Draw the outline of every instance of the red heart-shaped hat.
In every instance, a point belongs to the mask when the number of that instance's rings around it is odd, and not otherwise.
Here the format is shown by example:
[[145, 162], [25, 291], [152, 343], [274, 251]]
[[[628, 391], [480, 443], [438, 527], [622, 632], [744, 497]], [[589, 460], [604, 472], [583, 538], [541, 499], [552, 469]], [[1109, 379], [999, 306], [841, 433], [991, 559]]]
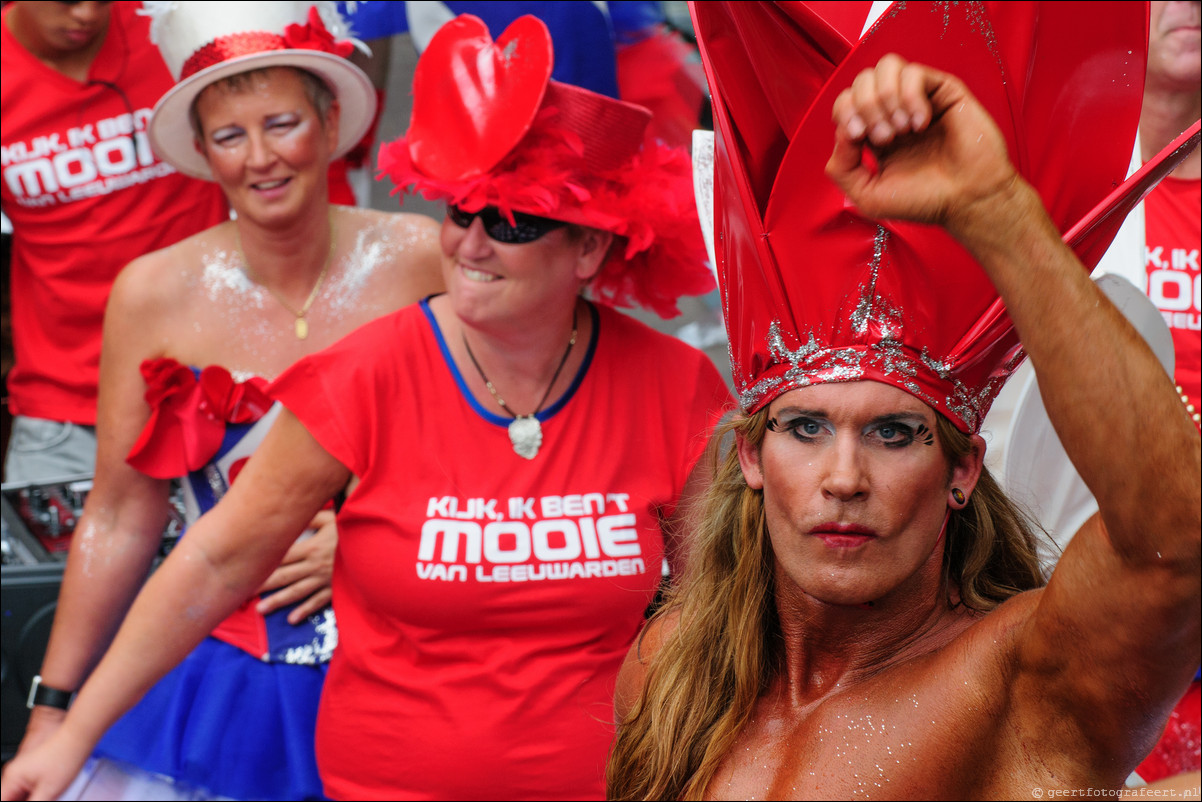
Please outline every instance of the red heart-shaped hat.
[[431, 177], [454, 180], [483, 175], [505, 157], [527, 133], [542, 103], [553, 65], [552, 43], [546, 26], [531, 15], [516, 19], [494, 43], [483, 20], [465, 14], [446, 23], [424, 51], [415, 71], [412, 122], [408, 135], [411, 157]]
[[529, 15], [513, 22], [494, 44], [483, 21], [465, 14], [440, 28], [419, 60], [414, 83], [414, 109], [408, 135], [380, 148], [379, 168], [402, 191], [416, 191], [429, 200], [444, 200], [471, 213], [489, 205], [507, 214], [517, 211], [611, 232], [620, 238], [587, 289], [596, 300], [618, 306], [641, 306], [667, 318], [678, 313], [677, 298], [711, 292], [715, 283], [707, 266], [692, 187], [691, 163], [686, 153], [660, 145], [644, 147], [644, 133], [651, 115], [645, 108], [549, 79], [552, 66], [550, 36], [543, 22]]

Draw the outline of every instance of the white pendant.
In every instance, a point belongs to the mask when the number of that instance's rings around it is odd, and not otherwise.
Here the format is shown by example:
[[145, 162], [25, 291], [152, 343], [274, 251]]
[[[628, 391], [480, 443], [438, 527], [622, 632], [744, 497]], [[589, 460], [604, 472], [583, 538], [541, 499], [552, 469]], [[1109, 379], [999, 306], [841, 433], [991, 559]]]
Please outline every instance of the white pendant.
[[527, 459], [532, 459], [537, 455], [543, 439], [540, 423], [535, 416], [517, 416], [508, 426], [509, 436], [515, 452], [520, 456]]

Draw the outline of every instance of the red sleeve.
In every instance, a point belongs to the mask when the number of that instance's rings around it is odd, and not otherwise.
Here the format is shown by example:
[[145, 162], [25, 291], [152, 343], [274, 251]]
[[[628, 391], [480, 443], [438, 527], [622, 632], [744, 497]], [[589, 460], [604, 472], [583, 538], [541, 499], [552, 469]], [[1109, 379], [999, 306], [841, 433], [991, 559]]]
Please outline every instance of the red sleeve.
[[[355, 330], [327, 349], [304, 357], [283, 373], [268, 389], [268, 393], [293, 413], [324, 449], [359, 478], [367, 475], [380, 457], [381, 449], [390, 448], [380, 431], [380, 424], [393, 415], [413, 415], [413, 396], [410, 390], [411, 367], [400, 358], [423, 347], [426, 323], [420, 307], [413, 305], [376, 319]], [[398, 343], [411, 343], [412, 347], [398, 347]]]
[[[285, 371], [269, 388], [269, 394], [292, 412], [325, 450], [357, 476], [363, 476], [364, 453], [348, 432], [345, 407], [341, 403], [343, 399], [356, 397], [356, 391], [349, 389], [337, 374], [340, 360], [332, 360], [328, 350], [304, 358]], [[344, 389], [337, 403], [330, 389], [331, 378], [339, 378], [334, 384]]]

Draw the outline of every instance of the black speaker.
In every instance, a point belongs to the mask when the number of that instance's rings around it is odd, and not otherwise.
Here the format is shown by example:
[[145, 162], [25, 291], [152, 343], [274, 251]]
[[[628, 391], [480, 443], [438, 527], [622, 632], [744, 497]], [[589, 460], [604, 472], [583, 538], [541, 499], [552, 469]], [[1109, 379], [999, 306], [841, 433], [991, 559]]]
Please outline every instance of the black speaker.
[[[0, 654], [2, 678], [0, 685], [0, 759], [7, 762], [18, 748], [28, 720], [26, 702], [33, 678], [39, 673], [52, 627], [68, 546], [92, 482], [90, 477], [76, 476], [50, 482], [0, 485], [0, 519], [4, 526], [0, 537], [3, 555], [0, 603]], [[183, 531], [183, 494], [176, 482], [170, 497], [169, 521], [158, 556], [165, 556]]]
[[0, 744], [0, 759], [7, 761], [14, 755], [23, 736], [28, 717], [26, 701], [33, 678], [39, 672], [51, 629], [64, 566], [60, 561], [32, 565], [4, 565], [0, 570], [0, 613], [3, 617], [0, 629]]

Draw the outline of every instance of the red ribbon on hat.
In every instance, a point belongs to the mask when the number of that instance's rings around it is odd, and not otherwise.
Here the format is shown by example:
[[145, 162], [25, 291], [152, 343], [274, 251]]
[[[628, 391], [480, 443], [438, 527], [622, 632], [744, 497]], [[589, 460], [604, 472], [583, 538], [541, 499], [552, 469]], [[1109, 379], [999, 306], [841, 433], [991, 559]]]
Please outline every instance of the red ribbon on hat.
[[238, 32], [219, 37], [197, 49], [185, 62], [181, 69], [180, 82], [203, 69], [237, 58], [258, 53], [291, 49], [320, 51], [346, 58], [354, 51], [354, 44], [348, 40], [336, 40], [326, 27], [316, 8], [310, 7], [307, 24], [288, 24], [283, 35], [265, 31], [252, 31]]

